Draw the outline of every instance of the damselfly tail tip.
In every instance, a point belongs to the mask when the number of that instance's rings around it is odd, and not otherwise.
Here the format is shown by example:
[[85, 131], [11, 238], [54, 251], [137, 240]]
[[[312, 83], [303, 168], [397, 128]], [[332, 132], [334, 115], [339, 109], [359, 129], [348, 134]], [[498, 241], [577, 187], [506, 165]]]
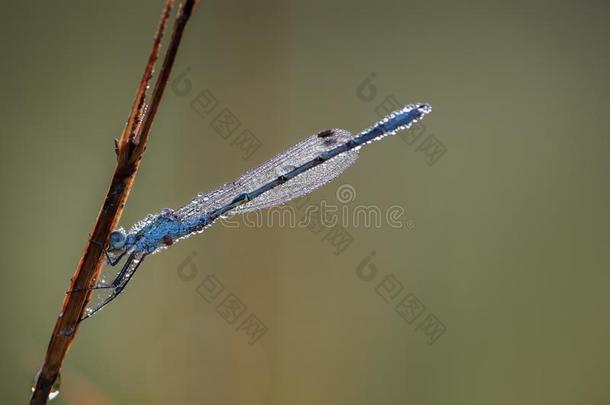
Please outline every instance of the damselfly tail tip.
[[395, 119], [397, 118], [405, 120], [414, 121], [418, 120], [432, 111], [431, 105], [426, 103], [418, 103], [414, 104], [410, 104], [390, 114], [389, 117]]
[[393, 135], [400, 131], [407, 129], [413, 124], [418, 121], [426, 115], [431, 112], [432, 108], [428, 103], [418, 103], [416, 104], [411, 104], [393, 112], [380, 121], [378, 123], [375, 127], [379, 127], [387, 135]]
[[424, 103], [419, 103], [415, 108], [420, 112], [421, 116], [423, 116], [431, 112], [432, 110], [432, 108], [430, 104]]

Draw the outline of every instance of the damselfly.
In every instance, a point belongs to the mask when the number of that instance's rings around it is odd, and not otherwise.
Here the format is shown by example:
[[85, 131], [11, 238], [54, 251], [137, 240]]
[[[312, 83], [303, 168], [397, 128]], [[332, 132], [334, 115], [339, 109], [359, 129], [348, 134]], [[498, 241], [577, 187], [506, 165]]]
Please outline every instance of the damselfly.
[[126, 261], [111, 283], [97, 285], [94, 289], [108, 291], [107, 295], [87, 308], [83, 319], [90, 317], [119, 295], [147, 256], [166, 248], [179, 240], [201, 232], [220, 218], [279, 205], [307, 194], [335, 178], [355, 162], [362, 146], [408, 128], [432, 110], [428, 103], [407, 106], [394, 112], [356, 136], [343, 129], [328, 129], [316, 134], [251, 170], [233, 182], [226, 184], [211, 192], [199, 194], [189, 203], [178, 210], [166, 209], [157, 214], [149, 215], [137, 223], [127, 232], [121, 227], [110, 234], [106, 253], [108, 264], [115, 266], [126, 256]]

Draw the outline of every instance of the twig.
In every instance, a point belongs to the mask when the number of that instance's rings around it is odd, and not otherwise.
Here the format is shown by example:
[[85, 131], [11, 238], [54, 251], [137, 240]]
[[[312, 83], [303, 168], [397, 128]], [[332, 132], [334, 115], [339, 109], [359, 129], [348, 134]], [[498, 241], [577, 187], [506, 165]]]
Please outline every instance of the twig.
[[193, 10], [196, 0], [186, 0], [179, 7], [171, 38], [147, 110], [145, 106], [146, 90], [151, 79], [159, 53], [162, 37], [175, 0], [166, 0], [159, 26], [153, 41], [153, 46], [139, 86], [124, 130], [119, 140], [114, 143], [117, 154], [117, 163], [111, 183], [91, 234], [76, 270], [72, 278], [69, 291], [64, 298], [61, 309], [50, 339], [43, 365], [30, 401], [30, 405], [39, 405], [46, 404], [49, 393], [61, 367], [66, 354], [74, 339], [85, 308], [90, 299], [92, 287], [96, 285], [102, 268], [104, 251], [107, 245], [108, 236], [118, 223], [138, 169], [158, 107], [170, 74], [184, 30]]

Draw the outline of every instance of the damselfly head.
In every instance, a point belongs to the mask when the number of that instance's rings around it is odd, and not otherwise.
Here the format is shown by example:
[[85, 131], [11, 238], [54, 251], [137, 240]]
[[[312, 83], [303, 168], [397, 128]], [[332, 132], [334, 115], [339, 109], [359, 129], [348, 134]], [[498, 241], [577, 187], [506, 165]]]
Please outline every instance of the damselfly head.
[[123, 248], [125, 244], [127, 237], [125, 230], [122, 227], [110, 233], [109, 238], [108, 250], [119, 250]]

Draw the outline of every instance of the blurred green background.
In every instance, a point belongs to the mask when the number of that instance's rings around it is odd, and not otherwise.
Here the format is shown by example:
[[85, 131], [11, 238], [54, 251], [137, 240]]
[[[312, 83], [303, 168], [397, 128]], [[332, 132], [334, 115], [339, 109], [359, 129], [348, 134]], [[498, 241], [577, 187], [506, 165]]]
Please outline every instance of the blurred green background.
[[[384, 103], [426, 101], [434, 105], [423, 136], [410, 145], [407, 138], [388, 139], [364, 150], [358, 163], [335, 182], [313, 194], [312, 201], [336, 202], [338, 186], [347, 185], [357, 192], [353, 205], [402, 206], [408, 227], [345, 227], [353, 241], [338, 255], [327, 233], [279, 226], [234, 229], [220, 224], [147, 260], [124, 296], [82, 326], [66, 360], [59, 404], [610, 404], [610, 396], [608, 208], [610, 6], [604, 1], [465, 2], [321, 1], [203, 1], [197, 8], [179, 53], [173, 77], [183, 72], [192, 89], [187, 94], [168, 88], [122, 222], [127, 227], [146, 214], [185, 203], [197, 192], [209, 190], [320, 129], [337, 126], [357, 131], [375, 121]], [[33, 375], [40, 365], [61, 301], [102, 201], [115, 163], [111, 141], [121, 133], [163, 3], [139, 1], [60, 2], [3, 4], [1, 35], [1, 103], [2, 264], [0, 388], [4, 404], [26, 403]], [[232, 137], [224, 140], [211, 127], [215, 114], [227, 107], [262, 144], [247, 160]], [[219, 101], [215, 113], [203, 118], [190, 107], [191, 101], [206, 88]], [[232, 325], [216, 309], [230, 293], [248, 308]], [[426, 309], [410, 324], [395, 312], [404, 297], [416, 298]], [[210, 304], [202, 298], [200, 284], [211, 274], [225, 286], [222, 294]], [[251, 314], [268, 329], [253, 345], [240, 325]], [[390, 274], [404, 286], [399, 296], [386, 303], [378, 286]], [[439, 142], [447, 150], [433, 165], [421, 146], [425, 137]], [[426, 328], [425, 320], [443, 323], [444, 333]], [[191, 280], [178, 276], [188, 258], [195, 267], [186, 267]]]

